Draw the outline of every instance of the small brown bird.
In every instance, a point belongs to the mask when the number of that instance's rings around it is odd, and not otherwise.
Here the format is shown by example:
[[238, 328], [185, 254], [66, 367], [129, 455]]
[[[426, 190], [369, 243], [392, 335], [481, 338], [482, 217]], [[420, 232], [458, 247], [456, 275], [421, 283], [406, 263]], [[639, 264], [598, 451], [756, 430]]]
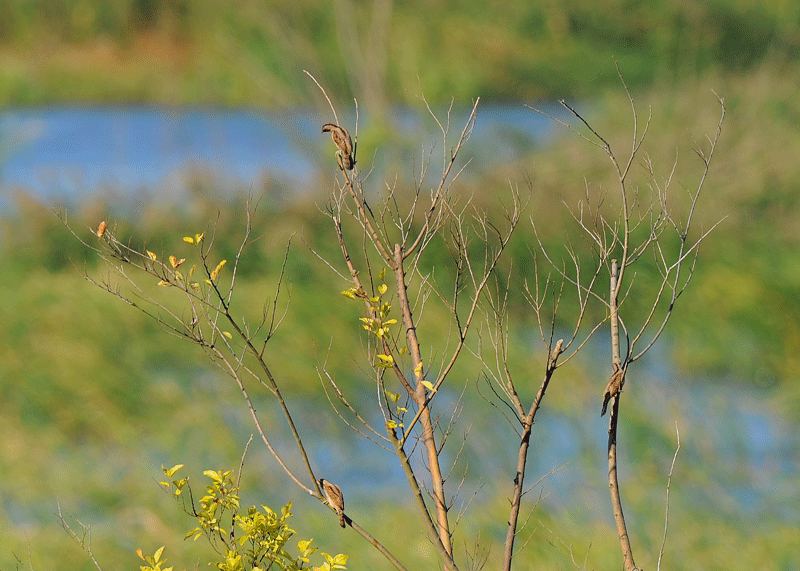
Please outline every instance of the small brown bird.
[[625, 376], [625, 368], [621, 368], [617, 363], [613, 363], [613, 370], [611, 378], [605, 389], [604, 395], [604, 399], [601, 413], [601, 417], [606, 413], [608, 404], [611, 398], [618, 396], [624, 384]]
[[333, 123], [326, 123], [322, 128], [322, 132], [330, 132], [333, 140], [338, 149], [336, 153], [341, 169], [352, 170], [356, 162], [353, 153], [353, 146], [351, 137], [347, 130]]
[[339, 523], [342, 528], [346, 528], [344, 513], [344, 502], [343, 495], [339, 487], [332, 483], [324, 479], [320, 479], [319, 483], [323, 490], [327, 499], [327, 503], [332, 507], [339, 517]]

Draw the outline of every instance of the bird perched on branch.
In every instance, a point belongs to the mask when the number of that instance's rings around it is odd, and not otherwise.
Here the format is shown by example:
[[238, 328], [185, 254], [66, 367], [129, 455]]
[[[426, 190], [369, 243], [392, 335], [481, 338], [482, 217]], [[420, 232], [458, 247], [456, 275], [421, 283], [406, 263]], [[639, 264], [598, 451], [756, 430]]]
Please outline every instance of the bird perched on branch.
[[338, 149], [336, 153], [340, 167], [347, 170], [353, 170], [356, 161], [354, 156], [352, 140], [347, 130], [333, 123], [326, 123], [322, 128], [322, 132], [330, 132], [333, 140]]
[[327, 500], [328, 505], [330, 505], [339, 516], [339, 523], [342, 528], [346, 528], [344, 513], [344, 502], [343, 495], [339, 487], [332, 483], [324, 479], [320, 479], [319, 483], [322, 488]]
[[613, 370], [612, 375], [605, 389], [601, 417], [606, 413], [608, 404], [611, 398], [618, 396], [624, 384], [625, 376], [625, 368], [621, 368], [617, 363], [613, 363]]

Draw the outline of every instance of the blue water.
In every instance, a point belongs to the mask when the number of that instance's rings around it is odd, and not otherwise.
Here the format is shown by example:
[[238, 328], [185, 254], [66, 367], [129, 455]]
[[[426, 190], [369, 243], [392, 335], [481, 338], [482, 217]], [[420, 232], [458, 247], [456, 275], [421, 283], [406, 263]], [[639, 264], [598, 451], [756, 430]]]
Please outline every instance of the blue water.
[[[0, 111], [0, 189], [6, 197], [13, 191], [22, 191], [44, 199], [82, 199], [109, 187], [123, 196], [143, 187], [176, 196], [182, 193], [190, 182], [180, 174], [198, 166], [214, 174], [223, 187], [255, 187], [266, 178], [287, 182], [290, 187], [301, 190], [321, 173], [320, 158], [333, 158], [329, 139], [320, 132], [320, 125], [329, 120], [326, 115], [313, 113], [267, 114], [252, 110], [161, 108], [48, 108]], [[521, 105], [481, 107], [473, 136], [483, 144], [472, 143], [467, 150], [472, 155], [483, 154], [489, 161], [511, 160], [545, 138], [554, 125], [548, 119]], [[420, 133], [428, 133], [426, 144], [441, 146], [436, 124], [423, 112], [400, 110], [394, 114], [395, 128], [410, 140], [418, 139]], [[452, 113], [451, 139], [461, 133], [469, 109], [464, 108]], [[362, 170], [373, 158], [358, 156]], [[362, 115], [360, 122], [362, 131], [369, 126], [369, 119]], [[444, 109], [439, 118], [444, 122], [447, 116]], [[349, 117], [346, 124], [354, 125], [354, 118]]]
[[235, 111], [107, 108], [95, 109], [70, 108], [5, 111], [0, 117], [0, 185], [5, 189], [18, 188], [44, 198], [79, 198], [88, 196], [102, 186], [111, 186], [125, 193], [143, 187], [156, 188], [182, 169], [201, 164], [222, 176], [243, 181], [254, 181], [265, 170], [278, 179], [308, 172], [311, 166], [303, 151], [292, 142], [277, 122], [257, 113]]

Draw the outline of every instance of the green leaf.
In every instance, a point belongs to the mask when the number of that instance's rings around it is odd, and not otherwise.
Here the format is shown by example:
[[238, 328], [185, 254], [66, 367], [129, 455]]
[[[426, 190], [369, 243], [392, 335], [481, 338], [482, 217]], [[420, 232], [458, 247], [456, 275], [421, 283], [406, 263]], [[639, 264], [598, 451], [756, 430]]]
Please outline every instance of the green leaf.
[[380, 269], [379, 276], [378, 276], [381, 281], [384, 281], [385, 279], [386, 272], [386, 268], [384, 267]]

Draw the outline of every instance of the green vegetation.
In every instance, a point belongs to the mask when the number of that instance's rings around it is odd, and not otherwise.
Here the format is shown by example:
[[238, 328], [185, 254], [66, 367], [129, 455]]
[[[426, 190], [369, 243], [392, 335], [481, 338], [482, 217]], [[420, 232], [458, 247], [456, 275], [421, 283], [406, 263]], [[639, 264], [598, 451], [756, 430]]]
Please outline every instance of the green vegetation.
[[[319, 549], [311, 546], [312, 540], [300, 540], [297, 546], [298, 556], [290, 555], [288, 541], [297, 533], [289, 527], [289, 519], [293, 517], [290, 502], [281, 509], [280, 515], [263, 504], [260, 510], [256, 506], [249, 507], [245, 515], [239, 515], [240, 503], [238, 481], [241, 474], [235, 478], [231, 470], [206, 470], [203, 474], [211, 481], [206, 487], [206, 494], [195, 505], [188, 478], [171, 479], [184, 466], [180, 464], [168, 469], [161, 467], [168, 480], [160, 484], [181, 503], [184, 511], [197, 520], [198, 526], [189, 531], [184, 538], [196, 540], [203, 536], [222, 559], [213, 563], [221, 571], [238, 571], [268, 569], [274, 565], [284, 571], [299, 571], [308, 567], [311, 556]], [[332, 557], [322, 551], [323, 563], [318, 567], [310, 567], [314, 571], [345, 571], [348, 557], [342, 553]], [[161, 571], [163, 546], [153, 556], [145, 555], [139, 550], [137, 554], [151, 566], [142, 571]]]
[[421, 0], [406, 2], [320, 2], [316, 0], [221, 2], [209, 0], [116, 0], [9, 0], [0, 6], [0, 103], [18, 105], [61, 103], [138, 103], [240, 105], [270, 108], [291, 107], [313, 95], [300, 71], [309, 68], [344, 101], [355, 95], [372, 106], [409, 100], [422, 83], [431, 101], [468, 100], [479, 95], [486, 99], [514, 101], [558, 97], [593, 97], [608, 89], [617, 90], [617, 78], [608, 63], [613, 55], [621, 62], [631, 86], [674, 85], [716, 70], [736, 73], [752, 69], [766, 61], [790, 62], [799, 51], [800, 6], [792, 2], [712, 0], [620, 0], [514, 3], [469, 1], [434, 3]]

